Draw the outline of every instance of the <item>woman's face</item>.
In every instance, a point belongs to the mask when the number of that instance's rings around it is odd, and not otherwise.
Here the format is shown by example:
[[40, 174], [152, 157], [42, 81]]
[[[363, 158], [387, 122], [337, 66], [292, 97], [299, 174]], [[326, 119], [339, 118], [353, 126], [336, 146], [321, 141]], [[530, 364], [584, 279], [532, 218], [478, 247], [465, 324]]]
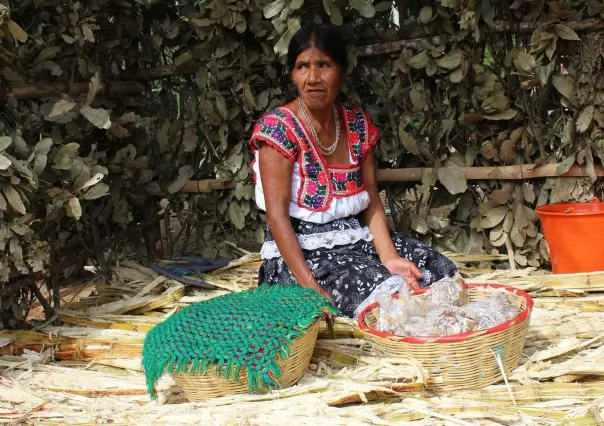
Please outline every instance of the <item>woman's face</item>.
[[312, 110], [318, 110], [331, 107], [334, 103], [340, 89], [342, 78], [342, 71], [335, 61], [327, 54], [319, 48], [309, 48], [298, 55], [292, 74], [292, 79], [302, 99], [308, 108]]

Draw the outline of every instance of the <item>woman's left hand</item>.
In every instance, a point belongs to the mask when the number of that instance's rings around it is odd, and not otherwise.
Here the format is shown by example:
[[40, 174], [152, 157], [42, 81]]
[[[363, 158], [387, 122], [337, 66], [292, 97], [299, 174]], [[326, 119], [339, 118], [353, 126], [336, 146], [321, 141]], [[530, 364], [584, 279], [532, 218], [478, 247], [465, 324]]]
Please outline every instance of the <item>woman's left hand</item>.
[[391, 273], [400, 275], [404, 278], [408, 286], [412, 290], [418, 290], [420, 287], [418, 280], [424, 277], [418, 267], [412, 262], [401, 257], [394, 257], [383, 262], [384, 265]]

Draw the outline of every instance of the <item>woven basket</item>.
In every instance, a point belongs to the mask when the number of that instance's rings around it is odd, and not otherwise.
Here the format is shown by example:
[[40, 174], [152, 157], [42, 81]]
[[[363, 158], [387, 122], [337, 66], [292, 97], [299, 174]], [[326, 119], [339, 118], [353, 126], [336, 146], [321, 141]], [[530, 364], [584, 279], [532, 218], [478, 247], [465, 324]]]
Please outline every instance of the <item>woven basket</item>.
[[[402, 337], [379, 331], [374, 329], [379, 313], [379, 306], [376, 302], [363, 310], [358, 319], [358, 324], [365, 337], [376, 344], [378, 352], [385, 356], [405, 355], [419, 360], [429, 373], [427, 388], [433, 391], [447, 392], [456, 390], [481, 388], [504, 380], [497, 358], [501, 360], [506, 376], [519, 365], [534, 301], [524, 292], [515, 288], [499, 285], [472, 284], [468, 286], [469, 301], [482, 301], [487, 299], [496, 288], [502, 288], [511, 293], [521, 311], [518, 317], [493, 328], [444, 337]], [[427, 291], [423, 289], [417, 297], [425, 297]]]
[[[209, 399], [228, 395], [249, 393], [247, 376], [245, 369], [241, 369], [239, 381], [230, 381], [222, 377], [217, 377], [217, 367], [214, 365], [209, 368], [205, 375], [181, 373], [172, 376], [176, 383], [184, 392], [186, 399], [192, 402], [205, 401]], [[290, 347], [290, 354], [285, 360], [277, 355], [277, 363], [282, 372], [280, 377], [276, 380], [282, 389], [287, 388], [297, 383], [303, 376], [310, 362], [320, 326], [320, 319], [313, 323], [304, 334], [295, 339]], [[267, 393], [263, 388], [253, 393]]]

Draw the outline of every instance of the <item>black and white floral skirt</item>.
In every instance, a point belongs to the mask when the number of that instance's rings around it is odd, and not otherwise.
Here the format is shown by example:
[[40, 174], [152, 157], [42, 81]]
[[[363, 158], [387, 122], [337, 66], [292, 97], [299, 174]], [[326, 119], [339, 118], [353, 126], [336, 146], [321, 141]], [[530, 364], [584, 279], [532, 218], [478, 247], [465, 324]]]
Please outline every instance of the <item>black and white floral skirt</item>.
[[[362, 226], [360, 216], [336, 220], [326, 224], [316, 224], [292, 218], [292, 224], [297, 235], [309, 268], [318, 282], [327, 293], [331, 295], [341, 315], [356, 318], [364, 308], [375, 301], [379, 293], [396, 293], [404, 279], [391, 273], [382, 265], [372, 242], [373, 238], [367, 227]], [[419, 282], [421, 287], [426, 287], [445, 277], [453, 277], [456, 272], [456, 266], [449, 259], [418, 240], [399, 233], [392, 233], [392, 238], [399, 255], [411, 261], [421, 270], [423, 277]], [[264, 261], [260, 270], [259, 283], [276, 284], [295, 284], [296, 280], [281, 256], [271, 233], [267, 226], [265, 242], [260, 253]]]

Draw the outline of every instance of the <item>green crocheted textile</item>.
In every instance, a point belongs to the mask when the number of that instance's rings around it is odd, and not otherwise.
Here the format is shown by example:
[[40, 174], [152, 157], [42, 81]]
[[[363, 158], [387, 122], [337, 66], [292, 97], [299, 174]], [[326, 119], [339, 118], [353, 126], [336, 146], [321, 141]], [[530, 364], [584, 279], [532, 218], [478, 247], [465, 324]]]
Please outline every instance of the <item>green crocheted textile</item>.
[[301, 335], [322, 316], [335, 314], [336, 310], [327, 299], [314, 290], [294, 285], [263, 285], [258, 288], [238, 293], [233, 293], [190, 305], [154, 328], [147, 335], [144, 343], [142, 364], [146, 374], [147, 390], [154, 400], [157, 396], [154, 389], [157, 381], [165, 372], [176, 374], [182, 372], [204, 374], [211, 365], [217, 364], [218, 376], [238, 381], [241, 368], [246, 369], [250, 392], [262, 387], [268, 390], [279, 386], [276, 380], [282, 374], [275, 360], [276, 355], [289, 356], [288, 344], [292, 344], [292, 340]]

